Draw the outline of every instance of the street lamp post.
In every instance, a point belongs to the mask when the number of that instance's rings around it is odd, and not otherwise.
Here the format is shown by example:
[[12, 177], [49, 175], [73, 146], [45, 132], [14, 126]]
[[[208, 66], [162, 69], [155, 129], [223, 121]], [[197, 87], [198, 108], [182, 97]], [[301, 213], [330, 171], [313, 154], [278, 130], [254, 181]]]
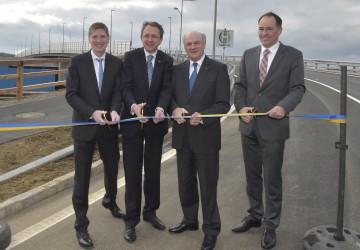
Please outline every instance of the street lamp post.
[[38, 52], [40, 55], [40, 45], [41, 47], [40, 38], [40, 33], [42, 32], [39, 32], [39, 42], [38, 46], [39, 48], [39, 52]]
[[174, 7], [174, 10], [177, 10], [179, 12], [180, 16], [180, 35], [179, 50], [179, 54], [181, 54], [181, 48], [182, 32], [182, 28], [183, 12], [183, 2], [186, 1], [197, 1], [195, 0], [182, 0], [181, 6], [181, 10], [180, 10], [176, 7]]
[[212, 56], [214, 60], [215, 58], [215, 49], [216, 33], [216, 24], [217, 20], [216, 22], [217, 18], [217, 0], [215, 0], [215, 5], [214, 18], [214, 22], [213, 37], [213, 47], [212, 49], [213, 54]]
[[84, 30], [85, 19], [88, 17], [83, 17], [83, 34], [82, 49], [82, 53], [84, 53], [84, 49], [85, 37], [85, 28]]
[[112, 54], [112, 12], [116, 10], [111, 10], [111, 18], [110, 33], [110, 54]]
[[49, 54], [51, 49], [51, 47], [50, 49], [51, 43], [50, 37], [51, 27], [49, 27]]
[[171, 51], [171, 17], [168, 17], [170, 22], [170, 26], [169, 37], [169, 54]]
[[64, 53], [64, 27], [65, 23], [63, 23], [63, 27], [62, 40], [62, 53]]
[[132, 40], [133, 26], [133, 22], [129, 22], [131, 23], [131, 30], [130, 43], [130, 51], [132, 47]]
[[32, 33], [31, 42], [31, 48], [30, 52], [31, 50], [30, 54], [32, 55], [32, 51], [33, 43], [33, 35]]

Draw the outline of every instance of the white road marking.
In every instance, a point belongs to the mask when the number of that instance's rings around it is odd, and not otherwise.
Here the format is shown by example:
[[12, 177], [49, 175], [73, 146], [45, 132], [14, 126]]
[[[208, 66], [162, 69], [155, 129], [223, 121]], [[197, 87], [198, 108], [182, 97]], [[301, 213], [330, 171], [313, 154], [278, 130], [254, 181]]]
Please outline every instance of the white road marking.
[[[336, 92], [340, 93], [340, 90], [337, 89], [327, 85], [318, 81], [312, 80], [313, 79], [304, 78], [304, 79], [318, 84], [328, 88]], [[347, 97], [360, 104], [360, 100], [348, 94], [347, 93]]]
[[[33, 225], [16, 234], [12, 236], [12, 240], [10, 245], [7, 249], [9, 250], [19, 245], [37, 235], [55, 225], [66, 219], [74, 214], [73, 206], [71, 205]], [[102, 198], [105, 192], [105, 188], [103, 188], [89, 195], [89, 205], [93, 204]], [[162, 155], [162, 163], [168, 160], [173, 157], [176, 153], [176, 149], [172, 149]], [[121, 177], [123, 178], [118, 179], [118, 188], [125, 186], [125, 177]], [[233, 105], [228, 113], [232, 113], [235, 109], [234, 105]], [[228, 117], [222, 117], [220, 122], [222, 122]], [[173, 130], [171, 129], [168, 131], [170, 132]]]

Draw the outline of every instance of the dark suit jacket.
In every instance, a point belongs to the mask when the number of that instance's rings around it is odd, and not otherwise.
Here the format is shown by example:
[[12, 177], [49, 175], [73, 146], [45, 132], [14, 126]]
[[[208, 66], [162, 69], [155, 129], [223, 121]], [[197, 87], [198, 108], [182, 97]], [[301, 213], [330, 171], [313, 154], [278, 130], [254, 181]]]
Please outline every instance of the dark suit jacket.
[[[108, 115], [112, 110], [117, 111], [120, 115], [121, 105], [120, 78], [122, 63], [120, 59], [110, 54], [106, 54], [102, 90], [100, 95], [97, 80], [91, 53], [90, 51], [72, 58], [68, 71], [66, 86], [66, 98], [68, 102], [73, 109], [73, 122], [85, 122], [94, 121], [90, 118], [95, 110], [101, 110], [108, 111]], [[102, 129], [103, 135], [106, 136], [117, 136], [118, 132], [117, 125], [111, 126], [111, 131], [107, 126], [91, 125], [84, 126], [74, 126], [72, 130], [72, 135], [74, 139], [88, 141], [94, 139], [98, 129]], [[110, 120], [110, 116], [106, 117]]]
[[[304, 67], [302, 52], [290, 46], [286, 46], [281, 43], [274, 58], [261, 88], [259, 82], [259, 62], [261, 46], [258, 46], [245, 51], [242, 57], [240, 68], [240, 80], [234, 86], [235, 92], [234, 103], [237, 111], [244, 107], [252, 106], [256, 108], [257, 112], [266, 112], [275, 106], [281, 106], [285, 109], [286, 113], [290, 113], [300, 102], [305, 91], [304, 78]], [[270, 118], [266, 116], [256, 118], [260, 133], [263, 139], [268, 140], [284, 140], [289, 138], [289, 118], [286, 117], [280, 120]], [[248, 135], [251, 131], [254, 123], [245, 124], [241, 119], [240, 126], [240, 132]]]
[[[178, 107], [184, 108], [189, 112], [189, 116], [195, 112], [203, 114], [216, 114], [227, 113], [230, 108], [229, 102], [230, 94], [230, 81], [226, 65], [217, 61], [211, 59], [205, 56], [191, 93], [189, 90], [189, 73], [190, 61], [188, 60], [181, 64], [174, 66], [173, 81], [173, 96], [171, 108], [173, 110]], [[173, 147], [176, 149], [181, 149], [185, 132], [187, 130], [190, 146], [195, 153], [211, 153], [215, 152], [221, 148], [221, 135], [220, 118], [203, 118], [203, 124], [196, 126], [190, 125], [189, 120], [183, 124], [173, 123]]]
[[[133, 117], [130, 112], [131, 104], [148, 103], [144, 110], [144, 115], [149, 116], [153, 116], [155, 113], [155, 107], [162, 107], [166, 113], [171, 99], [171, 84], [173, 60], [170, 56], [159, 50], [158, 50], [156, 55], [152, 80], [150, 89], [149, 86], [147, 72], [147, 68], [144, 48], [138, 48], [125, 54], [122, 73], [121, 84], [122, 98], [124, 105], [121, 116], [122, 119], [127, 119]], [[124, 136], [133, 136], [141, 126], [139, 122], [130, 122], [121, 124], [120, 131]], [[161, 122], [155, 125], [151, 119], [146, 126], [151, 126], [156, 127], [160, 134], [165, 135], [168, 130], [168, 122]]]

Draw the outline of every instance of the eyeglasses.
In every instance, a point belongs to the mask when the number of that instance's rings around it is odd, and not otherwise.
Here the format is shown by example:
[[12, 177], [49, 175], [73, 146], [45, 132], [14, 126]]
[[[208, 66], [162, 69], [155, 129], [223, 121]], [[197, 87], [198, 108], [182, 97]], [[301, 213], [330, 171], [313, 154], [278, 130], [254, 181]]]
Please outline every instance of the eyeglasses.
[[160, 37], [155, 35], [146, 34], [142, 36], [142, 37], [146, 39], [150, 39], [155, 40], [160, 38]]

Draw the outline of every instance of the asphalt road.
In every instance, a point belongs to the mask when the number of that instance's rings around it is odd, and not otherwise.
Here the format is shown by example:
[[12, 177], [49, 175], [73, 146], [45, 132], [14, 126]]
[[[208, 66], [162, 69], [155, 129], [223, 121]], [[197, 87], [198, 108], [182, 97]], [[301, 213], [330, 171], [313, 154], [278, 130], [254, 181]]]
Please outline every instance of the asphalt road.
[[[274, 249], [295, 250], [304, 248], [303, 237], [308, 230], [323, 225], [336, 225], [337, 205], [337, 189], [339, 165], [339, 150], [335, 148], [335, 142], [339, 140], [339, 125], [322, 120], [291, 118], [291, 139], [287, 141], [283, 173], [284, 194], [282, 220], [277, 232], [277, 244]], [[262, 229], [253, 229], [243, 234], [232, 234], [231, 227], [240, 221], [246, 213], [248, 206], [245, 190], [246, 184], [244, 173], [240, 140], [238, 129], [238, 118], [230, 117], [225, 120], [222, 127], [223, 145], [221, 152], [221, 164], [218, 188], [218, 200], [222, 223], [222, 230], [218, 238], [216, 249], [261, 249], [260, 244]], [[73, 227], [74, 217], [71, 205], [71, 189], [67, 189], [62, 192], [4, 219], [12, 227], [13, 239], [11, 249], [81, 249], [78, 245]], [[91, 222], [89, 230], [95, 245], [95, 249], [199, 249], [204, 235], [201, 230], [188, 232], [178, 235], [172, 235], [165, 231], [158, 231], [142, 220], [137, 227], [137, 241], [129, 245], [123, 238], [124, 224], [121, 220], [115, 219], [100, 205], [103, 192], [103, 176], [100, 174], [92, 178], [90, 198], [92, 202], [88, 213]], [[344, 226], [360, 233], [360, 205], [359, 201], [360, 187], [358, 180], [360, 176], [359, 159], [359, 140], [360, 105], [356, 100], [350, 99], [348, 105], [347, 143], [349, 147], [347, 151]], [[307, 91], [302, 102], [293, 114], [338, 114], [340, 97], [338, 93], [313, 81], [324, 83], [339, 89], [340, 76], [320, 73], [306, 72], [306, 80]], [[178, 223], [182, 217], [177, 188], [176, 159], [168, 141], [164, 146], [164, 153], [168, 152], [162, 159], [169, 157], [162, 165], [161, 194], [161, 206], [157, 213], [168, 227]], [[359, 78], [348, 77], [349, 93], [359, 100]], [[124, 183], [122, 170], [120, 172], [119, 181], [118, 204], [124, 209]], [[201, 210], [199, 216], [201, 224]]]

